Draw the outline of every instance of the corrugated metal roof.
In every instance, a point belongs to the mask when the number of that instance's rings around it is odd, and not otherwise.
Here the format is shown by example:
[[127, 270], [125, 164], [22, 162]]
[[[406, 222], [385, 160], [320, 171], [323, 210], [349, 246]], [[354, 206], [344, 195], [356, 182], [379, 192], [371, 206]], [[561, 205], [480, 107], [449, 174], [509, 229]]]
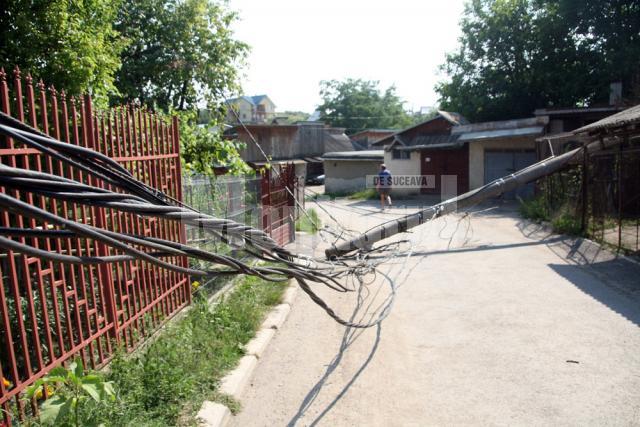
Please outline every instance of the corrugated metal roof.
[[356, 151], [362, 151], [365, 147], [361, 144], [355, 141], [353, 141], [347, 136], [343, 133], [339, 134], [333, 134], [327, 133], [324, 145], [326, 152]]
[[456, 142], [459, 138], [459, 135], [442, 134], [440, 135], [424, 135], [418, 136], [414, 138], [405, 145], [407, 146], [419, 146], [438, 145]]
[[281, 160], [272, 160], [268, 162], [266, 161], [250, 161], [246, 162], [257, 166], [263, 166], [269, 163], [272, 164], [276, 165], [287, 164], [306, 164], [305, 160], [299, 159], [285, 159]]
[[611, 130], [627, 126], [633, 124], [640, 123], [640, 105], [635, 106], [630, 108], [578, 129], [573, 131], [574, 134], [590, 133], [603, 130]]
[[511, 129], [505, 129], [485, 131], [464, 133], [460, 135], [459, 141], [473, 141], [485, 139], [505, 138], [519, 136], [537, 135], [542, 134], [544, 130], [544, 126], [536, 126], [534, 127], [530, 127]]
[[464, 142], [457, 141], [459, 142], [452, 142], [442, 143], [423, 145], [419, 145], [404, 147], [400, 147], [395, 149], [402, 151], [412, 151], [426, 149], [455, 149], [464, 147]]
[[404, 140], [399, 136], [395, 137], [399, 144], [392, 144], [387, 146], [386, 150], [397, 149], [403, 151], [407, 151], [425, 148], [456, 148], [462, 145], [461, 143], [457, 142], [459, 138], [459, 135], [440, 134], [436, 135], [420, 135], [408, 141]]
[[321, 157], [325, 160], [372, 160], [376, 161], [378, 160], [382, 161], [384, 158], [384, 150], [364, 150], [360, 151], [352, 151], [332, 152], [326, 153]]

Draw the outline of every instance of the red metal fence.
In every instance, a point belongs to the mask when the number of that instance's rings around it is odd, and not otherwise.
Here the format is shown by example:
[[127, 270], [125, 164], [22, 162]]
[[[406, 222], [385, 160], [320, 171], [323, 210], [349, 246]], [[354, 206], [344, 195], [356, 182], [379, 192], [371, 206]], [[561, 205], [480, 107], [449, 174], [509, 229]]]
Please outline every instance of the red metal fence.
[[[13, 397], [19, 412], [23, 414], [25, 409], [19, 399], [19, 393], [53, 367], [79, 353], [87, 365], [95, 368], [108, 361], [119, 343], [131, 350], [148, 334], [190, 302], [191, 295], [188, 277], [139, 261], [87, 266], [55, 263], [9, 251], [0, 252], [0, 371], [7, 383], [0, 381], [0, 403], [8, 411]], [[175, 117], [170, 123], [150, 112], [130, 106], [99, 112], [93, 110], [91, 97], [69, 98], [40, 82], [34, 86], [30, 75], [23, 80], [17, 68], [10, 78], [0, 70], [0, 109], [58, 139], [97, 150], [119, 161], [137, 178], [181, 201], [181, 179], [178, 122]], [[108, 209], [84, 206], [11, 190], [10, 195], [63, 217], [110, 230], [185, 242], [184, 228], [179, 223], [136, 216]], [[43, 171], [108, 188], [104, 183], [33, 149], [25, 147], [8, 138], [0, 137], [0, 162], [6, 165]], [[117, 255], [122, 253], [90, 238], [17, 238], [22, 242], [48, 251], [77, 256]], [[0, 215], [0, 227], [56, 229], [50, 224], [4, 211]], [[186, 266], [187, 259], [175, 257], [171, 261]]]
[[[262, 216], [261, 223], [262, 229], [272, 237], [278, 244], [283, 245], [294, 241], [295, 237], [295, 222], [297, 210], [295, 204], [294, 196], [298, 189], [296, 173], [294, 164], [280, 165], [276, 164], [263, 172], [263, 178], [261, 184], [261, 194]], [[272, 169], [277, 167], [277, 171]]]

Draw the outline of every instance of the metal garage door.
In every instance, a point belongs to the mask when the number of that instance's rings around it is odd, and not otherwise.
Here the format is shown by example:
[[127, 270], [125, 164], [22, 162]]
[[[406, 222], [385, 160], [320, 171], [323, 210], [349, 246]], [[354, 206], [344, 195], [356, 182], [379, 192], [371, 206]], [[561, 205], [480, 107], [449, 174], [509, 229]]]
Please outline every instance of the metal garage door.
[[[485, 184], [494, 180], [505, 176], [522, 169], [536, 162], [536, 155], [534, 151], [485, 151]], [[533, 183], [517, 190], [506, 193], [503, 197], [507, 199], [513, 199], [517, 196], [523, 198], [532, 197], [534, 189]]]

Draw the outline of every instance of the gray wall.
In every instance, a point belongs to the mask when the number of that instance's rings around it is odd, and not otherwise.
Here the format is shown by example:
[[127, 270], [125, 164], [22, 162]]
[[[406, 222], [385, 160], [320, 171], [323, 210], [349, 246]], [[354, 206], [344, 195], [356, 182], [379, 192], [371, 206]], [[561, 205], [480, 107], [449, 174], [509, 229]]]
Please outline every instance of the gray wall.
[[[325, 153], [325, 139], [327, 139], [327, 131], [322, 123], [278, 126], [250, 126], [249, 129], [264, 152], [273, 159], [290, 159], [319, 156]], [[264, 161], [264, 157], [243, 128], [238, 130], [239, 139], [247, 145], [240, 153], [243, 160], [248, 161]]]
[[325, 193], [351, 193], [366, 189], [366, 175], [376, 175], [379, 171], [379, 167], [383, 160], [378, 160], [374, 161], [370, 160], [365, 161], [341, 160], [324, 160], [325, 180]]

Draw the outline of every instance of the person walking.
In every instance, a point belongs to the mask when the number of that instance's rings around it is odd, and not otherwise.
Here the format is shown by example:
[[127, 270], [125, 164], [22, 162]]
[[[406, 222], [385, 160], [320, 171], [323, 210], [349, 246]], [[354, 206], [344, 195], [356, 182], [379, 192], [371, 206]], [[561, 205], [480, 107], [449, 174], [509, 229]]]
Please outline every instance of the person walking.
[[385, 201], [391, 208], [392, 204], [390, 194], [392, 183], [392, 177], [391, 173], [387, 168], [385, 164], [380, 164], [380, 170], [378, 174], [378, 182], [377, 189], [380, 195], [381, 210], [384, 210], [385, 206]]

